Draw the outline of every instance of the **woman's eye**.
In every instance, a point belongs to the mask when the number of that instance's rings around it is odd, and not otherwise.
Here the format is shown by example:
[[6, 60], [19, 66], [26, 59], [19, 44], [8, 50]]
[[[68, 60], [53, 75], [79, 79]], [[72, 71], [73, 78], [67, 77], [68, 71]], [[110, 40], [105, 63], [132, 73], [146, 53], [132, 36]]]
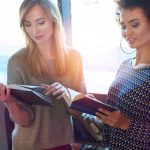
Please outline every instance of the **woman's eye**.
[[43, 25], [45, 22], [46, 21], [42, 21], [38, 22], [39, 25]]
[[139, 26], [139, 24], [140, 23], [136, 22], [131, 24], [133, 28], [135, 28]]
[[25, 28], [26, 27], [30, 27], [31, 25], [32, 24], [28, 24], [24, 23]]

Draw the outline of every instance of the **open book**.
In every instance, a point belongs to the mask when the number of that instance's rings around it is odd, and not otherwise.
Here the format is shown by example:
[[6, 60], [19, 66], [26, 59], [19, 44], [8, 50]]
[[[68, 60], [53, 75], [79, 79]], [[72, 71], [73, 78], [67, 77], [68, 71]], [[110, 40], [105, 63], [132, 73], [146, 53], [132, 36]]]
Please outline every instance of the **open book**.
[[53, 96], [51, 95], [46, 96], [44, 93], [44, 88], [43, 88], [40, 86], [36, 86], [24, 85], [12, 84], [7, 86], [9, 87], [7, 88], [10, 88], [11, 92], [12, 95], [16, 97], [16, 99], [24, 103], [29, 104], [45, 105], [54, 106], [53, 100]]
[[95, 115], [95, 111], [96, 113], [100, 107], [101, 108], [105, 109], [109, 111], [113, 111], [117, 110], [117, 108], [110, 105], [104, 102], [104, 99], [99, 99], [99, 100], [94, 97], [92, 97], [87, 94], [80, 93], [71, 89], [67, 89], [66, 92], [63, 97], [68, 105], [70, 109], [71, 108], [77, 110], [81, 112], [87, 113], [88, 114]]

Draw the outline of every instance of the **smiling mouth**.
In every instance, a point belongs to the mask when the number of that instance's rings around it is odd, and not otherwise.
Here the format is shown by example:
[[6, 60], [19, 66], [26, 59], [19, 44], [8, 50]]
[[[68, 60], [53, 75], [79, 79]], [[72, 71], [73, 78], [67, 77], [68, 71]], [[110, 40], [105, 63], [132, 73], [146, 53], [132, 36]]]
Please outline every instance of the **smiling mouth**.
[[33, 38], [37, 39], [41, 39], [43, 37], [41, 36], [36, 36]]
[[137, 40], [132, 38], [129, 39], [128, 37], [127, 41], [130, 45], [131, 44], [135, 42]]

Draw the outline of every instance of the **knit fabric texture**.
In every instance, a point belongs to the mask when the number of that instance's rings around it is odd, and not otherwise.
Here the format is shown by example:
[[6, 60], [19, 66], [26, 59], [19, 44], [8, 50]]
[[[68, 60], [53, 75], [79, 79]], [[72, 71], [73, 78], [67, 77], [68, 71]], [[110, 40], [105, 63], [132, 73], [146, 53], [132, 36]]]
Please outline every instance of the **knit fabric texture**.
[[[55, 107], [44, 106], [40, 105], [35, 105], [29, 106], [22, 103], [21, 105], [28, 110], [33, 111], [34, 115], [34, 119], [28, 127], [24, 127], [16, 123], [15, 124], [15, 128], [12, 134], [12, 142], [14, 150], [36, 150], [47, 149], [61, 145], [70, 144], [74, 142], [72, 122], [72, 119], [66, 108], [66, 105], [63, 99], [59, 100], [54, 98]], [[85, 92], [85, 88], [82, 69], [81, 58], [79, 52], [73, 50], [69, 50], [70, 56], [78, 74], [76, 77], [77, 78], [77, 82], [76, 86], [73, 86], [73, 77], [71, 73], [64, 76], [60, 77], [56, 75], [55, 70], [54, 62], [52, 61], [49, 62], [49, 75], [46, 77], [36, 78], [27, 72], [26, 58], [25, 60], [26, 49], [22, 49], [16, 53], [9, 59], [8, 66], [8, 84], [15, 84], [34, 85], [47, 84], [51, 84], [55, 82], [58, 82], [62, 84], [67, 87], [72, 88], [81, 92]]]

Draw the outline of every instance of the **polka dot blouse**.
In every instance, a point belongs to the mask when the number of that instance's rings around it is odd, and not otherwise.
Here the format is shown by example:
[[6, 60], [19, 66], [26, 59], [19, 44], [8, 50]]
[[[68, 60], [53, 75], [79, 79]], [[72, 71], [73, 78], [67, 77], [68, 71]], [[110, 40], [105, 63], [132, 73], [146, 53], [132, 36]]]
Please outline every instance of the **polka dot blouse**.
[[109, 90], [108, 95], [108, 103], [114, 106], [118, 107], [123, 115], [131, 120], [131, 122], [127, 131], [126, 130], [122, 130], [118, 128], [113, 128], [107, 125], [104, 125], [104, 134], [102, 143], [107, 146], [109, 146], [111, 150], [150, 150], [150, 66], [140, 68], [136, 68], [132, 67], [131, 63], [131, 59], [125, 61], [124, 62], [120, 67], [115, 80], [112, 84]]

